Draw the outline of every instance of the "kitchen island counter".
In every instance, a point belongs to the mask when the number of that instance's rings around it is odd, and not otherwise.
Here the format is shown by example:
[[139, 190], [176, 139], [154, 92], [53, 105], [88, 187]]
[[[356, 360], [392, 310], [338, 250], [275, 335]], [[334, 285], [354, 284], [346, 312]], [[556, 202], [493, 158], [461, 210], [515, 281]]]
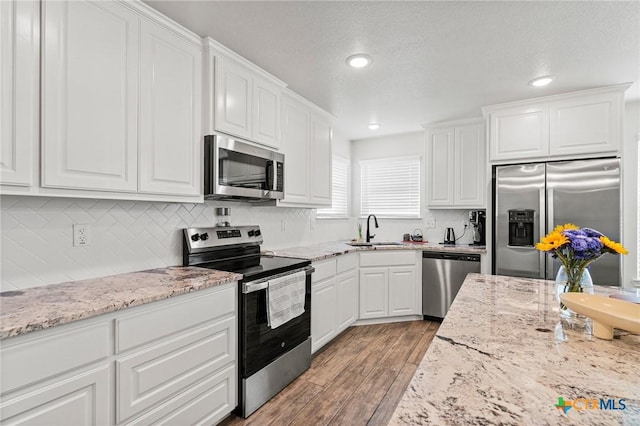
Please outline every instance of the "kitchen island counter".
[[[469, 274], [394, 413], [391, 424], [398, 425], [410, 424], [421, 425], [495, 424], [514, 425], [573, 424], [577, 425], [640, 424], [640, 382], [638, 373], [640, 364], [640, 336], [620, 331], [613, 341], [600, 340], [589, 333], [589, 320], [572, 322], [561, 319], [552, 281], [474, 274]], [[583, 401], [566, 411], [557, 408], [560, 397], [564, 402], [584, 398], [598, 401], [602, 398], [619, 409], [587, 409]], [[615, 292], [612, 288], [596, 287], [596, 293], [605, 294]], [[625, 410], [619, 400], [624, 400]]]
[[24, 334], [30, 332], [40, 330], [155, 301], [240, 280], [243, 275], [196, 267], [168, 267], [123, 274], [12, 291], [0, 292], [0, 339]]

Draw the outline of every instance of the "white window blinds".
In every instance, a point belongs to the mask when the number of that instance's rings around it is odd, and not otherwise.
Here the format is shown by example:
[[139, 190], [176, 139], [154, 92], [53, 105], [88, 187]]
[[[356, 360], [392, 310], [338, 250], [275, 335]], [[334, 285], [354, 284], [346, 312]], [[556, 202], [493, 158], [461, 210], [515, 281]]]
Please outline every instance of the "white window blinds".
[[410, 157], [397, 157], [360, 161], [361, 173], [361, 200], [360, 215], [365, 216], [372, 214], [382, 217], [403, 218], [415, 218], [420, 217], [420, 157], [415, 155]]
[[341, 157], [333, 157], [332, 164], [332, 207], [318, 210], [316, 215], [320, 218], [344, 218], [348, 217], [349, 211], [348, 206], [350, 182], [350, 161]]

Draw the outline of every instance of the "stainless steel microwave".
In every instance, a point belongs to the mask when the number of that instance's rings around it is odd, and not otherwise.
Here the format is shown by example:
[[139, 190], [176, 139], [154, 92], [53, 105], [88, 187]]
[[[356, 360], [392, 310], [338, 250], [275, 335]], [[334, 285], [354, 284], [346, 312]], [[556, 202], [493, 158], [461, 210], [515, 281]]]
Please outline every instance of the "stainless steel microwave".
[[264, 201], [282, 199], [284, 195], [284, 154], [252, 145], [234, 137], [221, 134], [205, 136], [204, 193], [204, 198], [211, 199], [250, 201]]

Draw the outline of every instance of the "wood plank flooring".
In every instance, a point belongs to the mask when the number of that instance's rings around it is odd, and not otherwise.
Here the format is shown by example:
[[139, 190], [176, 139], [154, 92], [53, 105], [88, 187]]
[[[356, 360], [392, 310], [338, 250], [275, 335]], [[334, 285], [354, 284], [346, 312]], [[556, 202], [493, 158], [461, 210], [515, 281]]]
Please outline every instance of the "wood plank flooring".
[[223, 426], [252, 425], [258, 426], [267, 425], [386, 425], [415, 372], [439, 326], [439, 322], [420, 321], [350, 327], [315, 355], [308, 370], [246, 420], [233, 415], [222, 422]]

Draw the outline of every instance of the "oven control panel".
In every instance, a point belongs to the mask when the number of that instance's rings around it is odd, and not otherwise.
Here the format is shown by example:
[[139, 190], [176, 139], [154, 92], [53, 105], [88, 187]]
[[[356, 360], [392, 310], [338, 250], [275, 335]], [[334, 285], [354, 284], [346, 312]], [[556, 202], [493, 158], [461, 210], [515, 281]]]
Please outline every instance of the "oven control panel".
[[226, 246], [239, 245], [259, 245], [264, 241], [259, 226], [239, 226], [236, 227], [189, 228], [184, 229], [184, 240], [189, 253], [196, 253], [210, 250], [214, 248], [222, 248]]

